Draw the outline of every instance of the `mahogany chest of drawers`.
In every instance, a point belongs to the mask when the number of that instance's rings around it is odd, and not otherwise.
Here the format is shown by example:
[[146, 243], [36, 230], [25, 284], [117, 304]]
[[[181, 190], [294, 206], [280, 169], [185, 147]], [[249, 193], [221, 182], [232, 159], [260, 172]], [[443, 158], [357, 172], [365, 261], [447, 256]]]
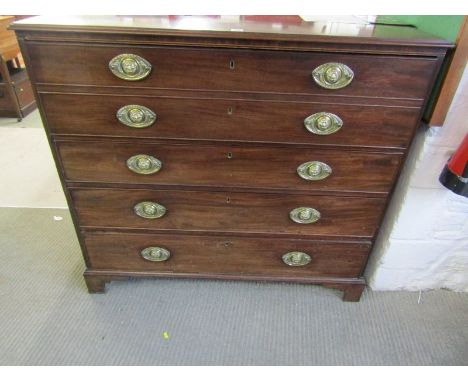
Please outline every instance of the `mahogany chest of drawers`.
[[363, 273], [388, 202], [427, 99], [450, 44], [410, 28], [309, 23], [289, 17], [284, 23], [266, 18], [242, 16], [236, 20], [219, 18], [169, 17], [82, 17], [56, 23], [36, 18], [14, 24], [86, 262], [85, 278], [90, 292], [103, 292], [107, 281], [129, 277], [183, 277], [296, 282], [318, 284], [343, 290], [345, 300], [358, 301], [365, 285]]

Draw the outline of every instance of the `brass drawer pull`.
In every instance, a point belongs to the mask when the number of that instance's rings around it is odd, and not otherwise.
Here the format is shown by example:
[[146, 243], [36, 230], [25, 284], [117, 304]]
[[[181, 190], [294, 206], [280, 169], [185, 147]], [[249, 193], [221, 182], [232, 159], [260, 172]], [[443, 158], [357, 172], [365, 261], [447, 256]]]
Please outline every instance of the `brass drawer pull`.
[[171, 255], [170, 251], [164, 248], [160, 247], [148, 247], [143, 249], [140, 253], [143, 258], [149, 261], [156, 262], [160, 262], [165, 261], [169, 259]]
[[332, 174], [332, 170], [330, 166], [325, 163], [318, 161], [312, 161], [301, 164], [297, 169], [297, 172], [300, 177], [306, 180], [310, 180], [315, 181], [322, 180], [326, 178]]
[[309, 207], [299, 207], [292, 210], [289, 215], [291, 220], [297, 223], [302, 224], [308, 224], [317, 222], [321, 217], [321, 215], [319, 211], [313, 208]]
[[139, 105], [126, 105], [119, 109], [116, 114], [117, 119], [123, 124], [129, 127], [134, 128], [145, 128], [151, 126], [155, 122], [157, 117], [155, 113], [147, 107]]
[[324, 112], [320, 112], [311, 115], [307, 117], [304, 121], [305, 126], [308, 131], [314, 134], [321, 135], [329, 135], [334, 133], [338, 131], [343, 126], [343, 122], [337, 115], [330, 113]]
[[148, 201], [144, 201], [139, 203], [134, 206], [134, 212], [139, 216], [148, 219], [156, 219], [161, 217], [165, 215], [166, 211], [165, 207], [157, 203]]
[[138, 174], [148, 175], [153, 174], [159, 171], [162, 167], [162, 162], [156, 158], [152, 156], [143, 154], [139, 154], [129, 158], [127, 161], [127, 167], [132, 171]]
[[310, 263], [311, 261], [311, 257], [307, 253], [294, 251], [295, 252], [289, 252], [283, 255], [282, 259], [284, 263], [290, 266], [304, 266]]
[[147, 77], [150, 73], [152, 69], [151, 65], [148, 61], [138, 55], [125, 53], [117, 56], [111, 59], [109, 63], [109, 68], [114, 75], [119, 78], [124, 80], [131, 81], [135, 81], [143, 79]]
[[326, 63], [319, 66], [313, 70], [312, 75], [313, 79], [318, 85], [326, 89], [338, 89], [343, 88], [347, 86], [352, 82], [354, 75], [353, 71], [347, 66], [341, 63]]

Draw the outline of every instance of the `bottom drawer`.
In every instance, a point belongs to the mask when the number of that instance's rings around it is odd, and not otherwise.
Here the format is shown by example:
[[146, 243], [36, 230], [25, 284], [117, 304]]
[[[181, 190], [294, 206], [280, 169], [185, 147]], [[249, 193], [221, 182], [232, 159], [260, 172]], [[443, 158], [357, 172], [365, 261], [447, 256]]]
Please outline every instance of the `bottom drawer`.
[[[188, 235], [88, 233], [83, 235], [88, 254], [89, 268], [95, 270], [176, 273], [198, 273], [218, 275], [242, 275], [322, 277], [359, 277], [371, 246], [368, 242], [338, 242], [303, 240], [252, 238], [225, 236], [198, 236]], [[152, 261], [142, 258], [141, 251], [149, 247], [161, 247], [170, 251], [170, 257], [163, 261]], [[287, 265], [283, 260], [283, 255], [293, 251], [306, 253], [311, 259], [306, 265]], [[292, 261], [307, 259], [307, 256], [296, 256]]]
[[23, 107], [30, 105], [33, 101], [34, 103], [35, 99], [30, 81], [26, 80], [21, 83], [15, 85], [15, 90], [18, 100], [20, 107], [21, 108], [25, 108]]

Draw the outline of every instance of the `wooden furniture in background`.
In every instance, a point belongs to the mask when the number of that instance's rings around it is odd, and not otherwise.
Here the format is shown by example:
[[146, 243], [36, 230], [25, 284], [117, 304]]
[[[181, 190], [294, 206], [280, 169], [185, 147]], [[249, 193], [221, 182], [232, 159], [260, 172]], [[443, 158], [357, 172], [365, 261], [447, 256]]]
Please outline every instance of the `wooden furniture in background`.
[[363, 274], [384, 213], [428, 97], [450, 43], [425, 35], [414, 28], [305, 22], [298, 18], [277, 19], [233, 17], [77, 17], [52, 23], [39, 17], [14, 24], [30, 75], [87, 266], [85, 277], [90, 292], [103, 292], [108, 281], [129, 277], [180, 277], [295, 282], [317, 284], [344, 290], [344, 300], [358, 301], [365, 285]]
[[22, 66], [19, 46], [14, 32], [7, 29], [10, 24], [16, 19], [12, 16], [0, 16], [0, 117], [13, 117], [20, 120], [36, 108], [36, 103], [29, 79], [26, 70]]
[[440, 92], [433, 112], [429, 124], [431, 126], [443, 126], [447, 114], [467, 64], [468, 58], [468, 16], [465, 16], [456, 41], [456, 48], [454, 52]]

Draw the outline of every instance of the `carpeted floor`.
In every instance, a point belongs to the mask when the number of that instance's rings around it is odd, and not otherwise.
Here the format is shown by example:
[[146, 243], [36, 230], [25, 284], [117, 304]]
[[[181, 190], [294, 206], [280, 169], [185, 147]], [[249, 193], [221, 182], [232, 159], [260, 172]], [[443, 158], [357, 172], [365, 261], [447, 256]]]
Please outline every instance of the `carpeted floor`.
[[468, 294], [439, 291], [423, 293], [418, 305], [419, 293], [365, 291], [361, 303], [342, 303], [340, 292], [314, 286], [266, 283], [178, 280], [131, 280], [127, 282], [111, 282], [105, 295], [88, 295], [82, 276], [84, 265], [68, 212], [62, 209], [0, 208], [0, 365], [461, 365], [468, 365]]

